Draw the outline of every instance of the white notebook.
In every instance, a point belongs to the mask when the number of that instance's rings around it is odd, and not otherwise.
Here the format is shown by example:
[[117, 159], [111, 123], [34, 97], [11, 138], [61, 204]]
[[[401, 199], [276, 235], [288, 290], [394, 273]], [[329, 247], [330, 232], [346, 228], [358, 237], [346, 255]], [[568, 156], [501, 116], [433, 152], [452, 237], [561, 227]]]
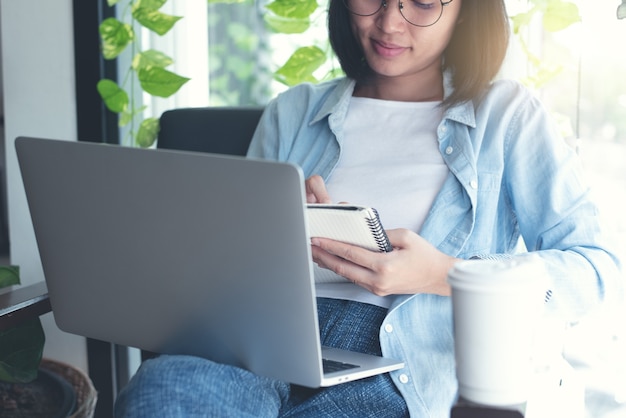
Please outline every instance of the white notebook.
[[[372, 251], [383, 252], [392, 252], [392, 247], [385, 232], [376, 209], [367, 206], [343, 204], [307, 204], [307, 215], [311, 237], [322, 237], [357, 245]], [[336, 282], [340, 276], [324, 269], [316, 269], [316, 282]], [[341, 277], [341, 281], [347, 280]]]
[[386, 252], [392, 251], [392, 247], [380, 220], [378, 212], [373, 208], [359, 205], [337, 204], [307, 204], [307, 214], [311, 237], [324, 237], [360, 246], [373, 251]]

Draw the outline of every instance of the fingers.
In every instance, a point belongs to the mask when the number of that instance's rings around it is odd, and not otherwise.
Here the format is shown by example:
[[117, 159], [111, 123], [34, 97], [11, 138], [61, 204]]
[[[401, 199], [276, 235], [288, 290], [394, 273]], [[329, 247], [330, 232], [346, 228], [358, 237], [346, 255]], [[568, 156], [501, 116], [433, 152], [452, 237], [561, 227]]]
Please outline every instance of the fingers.
[[325, 252], [340, 258], [362, 266], [366, 268], [370, 267], [371, 261], [372, 259], [377, 253], [371, 251], [360, 247], [329, 239], [314, 237], [311, 241], [314, 248], [317, 247], [321, 248]]
[[367, 288], [367, 284], [371, 281], [375, 270], [374, 261], [378, 254], [363, 248], [340, 242], [328, 239], [318, 238], [311, 239], [313, 260], [321, 267], [328, 269], [343, 277], [347, 278], [355, 283]]
[[307, 203], [330, 203], [332, 202], [326, 188], [324, 181], [322, 177], [318, 175], [314, 175], [307, 179], [305, 182], [306, 195]]
[[329, 269], [377, 295], [426, 293], [449, 296], [450, 290], [446, 280], [447, 273], [454, 263], [459, 262], [455, 257], [445, 254], [417, 234], [405, 229], [386, 230], [394, 251], [387, 253], [377, 253], [352, 245], [324, 238], [315, 238], [311, 239], [313, 260], [321, 267]]

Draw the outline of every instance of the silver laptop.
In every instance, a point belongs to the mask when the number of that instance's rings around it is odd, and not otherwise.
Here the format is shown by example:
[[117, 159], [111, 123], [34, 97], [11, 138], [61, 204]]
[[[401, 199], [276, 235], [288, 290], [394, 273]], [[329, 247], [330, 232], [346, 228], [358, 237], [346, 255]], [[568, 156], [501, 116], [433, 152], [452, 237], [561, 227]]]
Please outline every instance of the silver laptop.
[[[75, 334], [159, 353], [188, 354], [242, 367], [259, 374], [310, 387], [328, 386], [404, 367], [401, 361], [322, 347], [319, 336], [312, 265], [306, 219], [303, 174], [295, 165], [210, 154], [133, 148], [111, 145], [21, 137], [16, 140], [17, 153], [55, 320], [60, 329]], [[324, 373], [323, 364], [329, 362], [340, 370]]]

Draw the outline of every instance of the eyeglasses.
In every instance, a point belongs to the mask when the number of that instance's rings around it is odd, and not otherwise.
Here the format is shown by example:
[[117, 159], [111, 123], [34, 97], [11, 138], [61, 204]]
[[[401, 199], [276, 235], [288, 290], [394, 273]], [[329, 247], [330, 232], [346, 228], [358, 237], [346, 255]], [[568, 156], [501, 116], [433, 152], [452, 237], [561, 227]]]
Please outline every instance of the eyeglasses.
[[[442, 0], [406, 0], [406, 2], [399, 0], [399, 6], [400, 12], [406, 21], [412, 25], [420, 27], [426, 27], [431, 26], [438, 22], [442, 15], [444, 6], [450, 4], [453, 0], [444, 1]], [[351, 13], [360, 16], [371, 16], [377, 13], [383, 8], [387, 9], [387, 0], [343, 0], [346, 7]]]

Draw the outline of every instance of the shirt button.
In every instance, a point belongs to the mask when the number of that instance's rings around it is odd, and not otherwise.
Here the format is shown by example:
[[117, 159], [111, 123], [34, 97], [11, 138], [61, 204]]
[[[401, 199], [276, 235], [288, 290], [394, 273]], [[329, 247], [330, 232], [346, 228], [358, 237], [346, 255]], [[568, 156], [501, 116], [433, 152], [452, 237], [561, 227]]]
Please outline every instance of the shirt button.
[[448, 146], [445, 150], [445, 154], [448, 155], [452, 154], [454, 150], [452, 146]]
[[409, 381], [409, 377], [405, 374], [401, 374], [399, 377], [400, 382], [404, 384], [408, 383]]
[[447, 132], [447, 128], [446, 126], [442, 126], [440, 129], [442, 133], [443, 133]]
[[387, 333], [392, 333], [393, 331], [393, 325], [389, 324], [386, 324], [384, 328]]
[[471, 182], [470, 180], [470, 187], [473, 189], [477, 189], [478, 187], [478, 182], [476, 180], [472, 180]]

